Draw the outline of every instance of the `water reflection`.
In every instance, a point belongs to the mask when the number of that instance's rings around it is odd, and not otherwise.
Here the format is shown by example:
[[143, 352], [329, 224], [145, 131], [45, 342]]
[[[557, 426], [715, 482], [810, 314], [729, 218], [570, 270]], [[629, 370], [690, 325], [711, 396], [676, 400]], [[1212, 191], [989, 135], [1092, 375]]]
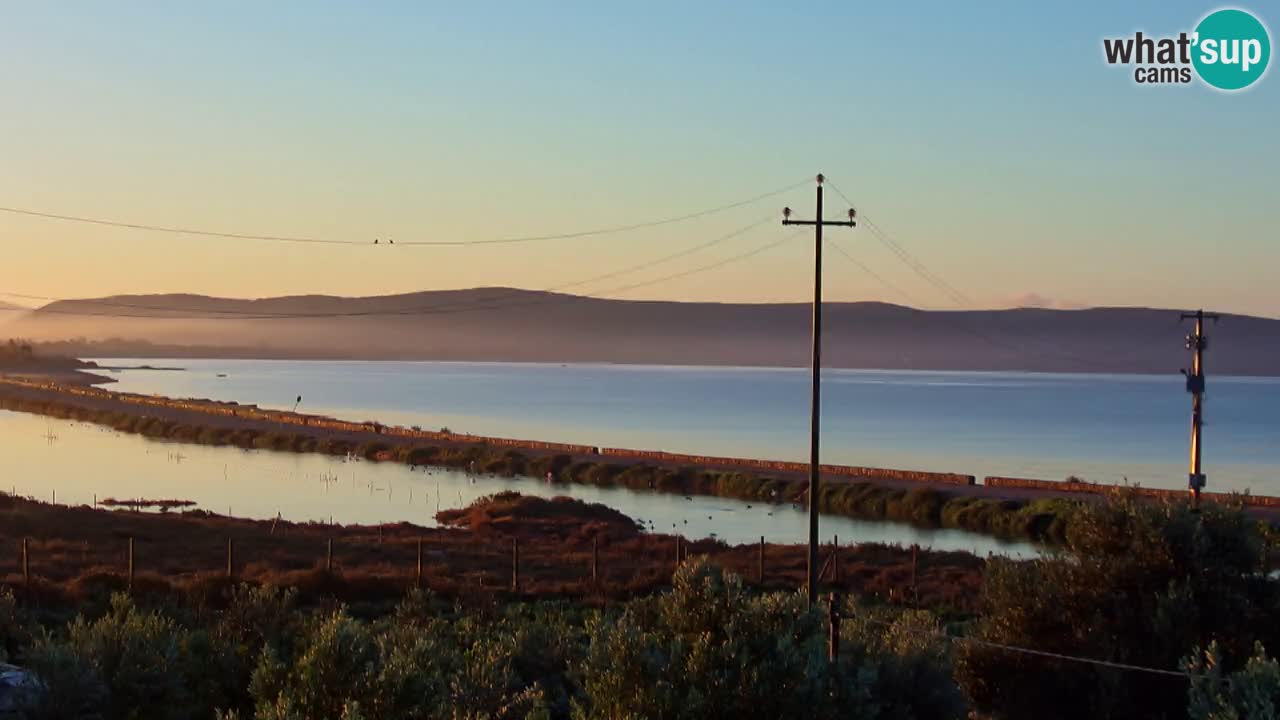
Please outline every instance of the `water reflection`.
[[[803, 369], [442, 362], [372, 362], [128, 359], [109, 362], [183, 367], [186, 371], [122, 371], [112, 389], [180, 397], [209, 397], [287, 409], [303, 394], [304, 410], [359, 421], [375, 418], [384, 422], [519, 438], [692, 453], [805, 461], [809, 444], [808, 374]], [[1098, 482], [1180, 489], [1186, 485], [1187, 398], [1178, 373], [1156, 376], [850, 370], [824, 369], [823, 456], [828, 462], [919, 470], [1059, 479], [1074, 475]], [[1212, 489], [1280, 495], [1280, 378], [1215, 377], [1209, 408], [1211, 427], [1204, 458]]]
[[[0, 410], [0, 450], [8, 488], [25, 495], [66, 504], [91, 504], [95, 499], [118, 498], [186, 499], [209, 511], [263, 519], [279, 515], [288, 520], [372, 524], [404, 521], [434, 527], [436, 511], [464, 506], [481, 496], [507, 490], [542, 496], [566, 495], [609, 505], [637, 519], [656, 532], [676, 532], [689, 538], [716, 537], [732, 544], [757, 542], [761, 536], [778, 543], [803, 542], [808, 524], [802, 507], [742, 502], [723, 498], [673, 495], [491, 476], [470, 476], [459, 471], [352, 460], [315, 454], [299, 454], [170, 443], [121, 433], [94, 425]], [[838, 535], [842, 543], [859, 542], [916, 543], [938, 549], [1018, 555], [1034, 555], [1035, 549], [1027, 543], [1008, 543], [958, 530], [931, 530], [824, 515], [823, 538]]]

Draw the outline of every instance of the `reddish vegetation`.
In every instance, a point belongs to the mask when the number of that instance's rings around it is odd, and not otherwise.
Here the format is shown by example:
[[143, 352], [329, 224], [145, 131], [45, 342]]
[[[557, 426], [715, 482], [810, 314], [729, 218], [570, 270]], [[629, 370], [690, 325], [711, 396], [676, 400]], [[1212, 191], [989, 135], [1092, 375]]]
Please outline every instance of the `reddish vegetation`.
[[[404, 523], [384, 526], [343, 526], [234, 519], [202, 512], [150, 513], [59, 506], [0, 495], [0, 581], [22, 594], [21, 541], [28, 538], [32, 601], [55, 605], [85, 602], [126, 586], [128, 538], [135, 539], [135, 592], [215, 599], [226, 584], [227, 540], [233, 540], [236, 579], [297, 587], [306, 600], [332, 597], [351, 602], [396, 600], [416, 579], [418, 544], [421, 540], [423, 584], [452, 597], [511, 596], [513, 541], [519, 546], [519, 595], [525, 597], [567, 597], [596, 602], [623, 599], [665, 587], [671, 581], [677, 538], [640, 532], [633, 521], [607, 508], [564, 499], [548, 500], [503, 496], [464, 510], [451, 519], [472, 529], [425, 528]], [[841, 548], [835, 568], [836, 587], [895, 602], [911, 598], [911, 550], [874, 545]], [[973, 611], [984, 561], [969, 554], [920, 552], [916, 587], [921, 605]], [[766, 546], [764, 587], [791, 590], [803, 584], [806, 557], [802, 546]], [[755, 583], [760, 549], [758, 545], [727, 546], [712, 539], [681, 543], [686, 553], [704, 555]], [[591, 582], [592, 538], [599, 537], [599, 582]], [[333, 572], [325, 570], [326, 545], [333, 540]]]
[[556, 539], [575, 547], [597, 538], [604, 543], [635, 539], [642, 531], [640, 524], [619, 511], [597, 503], [590, 504], [567, 497], [557, 497], [550, 499], [521, 495], [513, 492], [505, 492], [472, 504], [468, 508], [444, 510], [436, 514], [436, 519], [445, 524], [468, 529], [482, 536], [498, 534], [510, 537], [545, 540]]

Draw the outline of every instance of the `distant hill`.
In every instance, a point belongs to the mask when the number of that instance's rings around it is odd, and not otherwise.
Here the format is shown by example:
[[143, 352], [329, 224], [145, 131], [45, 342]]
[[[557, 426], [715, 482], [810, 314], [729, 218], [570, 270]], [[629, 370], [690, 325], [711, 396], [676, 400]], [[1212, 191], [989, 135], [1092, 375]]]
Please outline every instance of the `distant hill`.
[[[85, 301], [59, 301], [34, 311], [4, 327], [6, 333], [44, 340], [80, 339], [61, 348], [83, 355], [267, 357], [353, 359], [409, 359], [802, 366], [809, 361], [810, 307], [806, 304], [747, 304], [606, 300], [502, 287], [357, 298], [305, 296], [244, 300], [187, 295], [116, 296]], [[826, 366], [861, 368], [1175, 373], [1188, 363], [1177, 309], [1126, 308], [927, 311], [880, 303], [860, 302], [826, 304], [824, 362]], [[1210, 373], [1280, 375], [1280, 320], [1227, 314], [1211, 331], [1212, 343], [1207, 362]], [[277, 314], [338, 316], [272, 319]]]

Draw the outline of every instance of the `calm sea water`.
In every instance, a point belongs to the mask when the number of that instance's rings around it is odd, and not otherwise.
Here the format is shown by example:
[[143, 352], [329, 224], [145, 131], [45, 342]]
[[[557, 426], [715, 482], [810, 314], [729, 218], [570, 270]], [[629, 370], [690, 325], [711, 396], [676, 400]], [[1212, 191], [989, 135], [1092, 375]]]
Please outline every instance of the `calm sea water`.
[[[170, 498], [194, 500], [200, 508], [241, 517], [326, 521], [367, 524], [406, 521], [432, 527], [437, 510], [464, 506], [480, 496], [508, 489], [539, 496], [567, 495], [612, 506], [658, 531], [698, 538], [713, 536], [734, 544], [757, 542], [761, 535], [773, 542], [799, 543], [807, 536], [807, 515], [791, 505], [752, 504], [728, 499], [674, 495], [486, 476], [471, 477], [456, 471], [411, 468], [397, 463], [349, 462], [329, 456], [200, 446], [146, 439], [89, 424], [0, 411], [0, 490], [65, 504], [91, 504], [95, 498]], [[1030, 556], [1036, 549], [1025, 543], [1007, 543], [960, 531], [919, 529], [892, 523], [865, 522], [839, 517], [823, 517], [822, 537], [839, 536], [842, 543], [858, 542], [915, 543], [940, 549]]]
[[[806, 461], [808, 449], [808, 373], [797, 369], [479, 363], [274, 361], [114, 359], [102, 363], [184, 367], [184, 372], [121, 371], [117, 390], [240, 401], [287, 409], [302, 394], [302, 410], [338, 416], [483, 434], [598, 445]], [[824, 374], [823, 461], [909, 469], [1061, 479], [1073, 474], [1096, 482], [1137, 482], [1149, 487], [1185, 487], [1190, 400], [1180, 375], [1138, 376], [828, 370]], [[1211, 489], [1280, 494], [1280, 378], [1210, 378], [1207, 396], [1204, 461]]]

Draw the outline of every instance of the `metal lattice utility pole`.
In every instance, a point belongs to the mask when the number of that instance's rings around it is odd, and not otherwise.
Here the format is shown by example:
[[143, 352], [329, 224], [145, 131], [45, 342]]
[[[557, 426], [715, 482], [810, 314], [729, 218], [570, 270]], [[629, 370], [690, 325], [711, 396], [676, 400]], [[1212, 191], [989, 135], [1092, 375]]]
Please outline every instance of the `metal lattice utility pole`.
[[815, 229], [814, 297], [812, 315], [811, 401], [810, 458], [808, 491], [809, 519], [809, 538], [807, 572], [807, 591], [808, 603], [811, 608], [817, 600], [818, 544], [819, 466], [821, 344], [822, 316], [822, 272], [823, 226], [855, 227], [855, 210], [848, 210], [848, 220], [840, 221], [823, 220], [823, 174], [818, 174], [817, 178], [815, 220], [792, 220], [790, 208], [784, 208], [783, 225], [812, 225]]
[[1204, 332], [1204, 319], [1211, 319], [1216, 322], [1219, 317], [1215, 314], [1206, 314], [1202, 309], [1192, 313], [1182, 313], [1181, 318], [1195, 320], [1194, 331], [1186, 336], [1186, 348], [1193, 353], [1192, 369], [1182, 371], [1186, 378], [1186, 389], [1193, 396], [1189, 466], [1189, 490], [1194, 506], [1198, 507], [1202, 488], [1206, 485], [1206, 478], [1202, 471], [1201, 461], [1202, 449], [1203, 399], [1205, 388], [1203, 354], [1208, 344], [1208, 339]]

